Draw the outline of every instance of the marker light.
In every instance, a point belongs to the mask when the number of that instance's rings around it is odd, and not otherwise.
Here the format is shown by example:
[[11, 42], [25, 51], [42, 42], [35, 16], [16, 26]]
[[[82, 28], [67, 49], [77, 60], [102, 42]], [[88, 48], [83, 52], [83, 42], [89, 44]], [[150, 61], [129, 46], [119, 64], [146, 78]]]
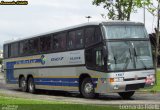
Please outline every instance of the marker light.
[[153, 75], [148, 75], [145, 80], [146, 85], [147, 84], [151, 84], [155, 82], [155, 76]]

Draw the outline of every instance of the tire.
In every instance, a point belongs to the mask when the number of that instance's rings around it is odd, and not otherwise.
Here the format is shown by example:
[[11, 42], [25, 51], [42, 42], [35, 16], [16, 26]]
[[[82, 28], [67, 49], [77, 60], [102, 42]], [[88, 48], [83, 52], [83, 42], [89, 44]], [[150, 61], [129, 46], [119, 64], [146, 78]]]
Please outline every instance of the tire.
[[34, 78], [30, 77], [29, 76], [28, 83], [28, 92], [33, 94], [36, 93], [35, 85], [34, 80]]
[[95, 92], [94, 86], [92, 81], [91, 78], [85, 78], [82, 82], [80, 88], [80, 92], [83, 97], [88, 98], [95, 98], [96, 95]]
[[135, 91], [130, 91], [132, 92], [123, 92], [117, 93], [124, 99], [129, 99], [134, 95]]
[[19, 86], [21, 90], [21, 91], [26, 92], [27, 92], [27, 85], [26, 81], [24, 77], [21, 77], [19, 81]]

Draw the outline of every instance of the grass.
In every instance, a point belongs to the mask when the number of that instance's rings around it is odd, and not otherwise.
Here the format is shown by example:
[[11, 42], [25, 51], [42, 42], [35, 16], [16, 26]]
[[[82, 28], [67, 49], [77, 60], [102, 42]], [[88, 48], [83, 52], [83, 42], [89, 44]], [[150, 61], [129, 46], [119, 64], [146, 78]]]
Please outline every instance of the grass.
[[160, 71], [157, 71], [157, 85], [156, 85], [151, 89], [154, 91], [160, 91]]
[[113, 110], [118, 109], [118, 107], [114, 107], [102, 105], [101, 106], [93, 105], [76, 104], [72, 104], [64, 102], [57, 101], [59, 102], [53, 101], [37, 100], [31, 99], [27, 99], [11, 97], [0, 95], [0, 109], [4, 109], [6, 110], [7, 107], [7, 109], [18, 110], [16, 109], [21, 110]]
[[160, 92], [160, 70], [157, 70], [157, 81], [156, 79], [157, 83], [154, 87], [153, 85], [153, 88], [149, 89], [143, 89], [142, 92], [144, 90], [155, 93], [158, 92]]

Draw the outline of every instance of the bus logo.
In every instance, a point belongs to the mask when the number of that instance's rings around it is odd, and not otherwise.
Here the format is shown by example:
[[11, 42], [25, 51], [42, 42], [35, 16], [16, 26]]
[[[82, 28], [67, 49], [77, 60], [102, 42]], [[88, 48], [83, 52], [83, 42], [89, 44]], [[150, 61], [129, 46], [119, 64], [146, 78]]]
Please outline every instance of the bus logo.
[[41, 58], [41, 64], [44, 65], [46, 61], [46, 59], [44, 55], [42, 55]]

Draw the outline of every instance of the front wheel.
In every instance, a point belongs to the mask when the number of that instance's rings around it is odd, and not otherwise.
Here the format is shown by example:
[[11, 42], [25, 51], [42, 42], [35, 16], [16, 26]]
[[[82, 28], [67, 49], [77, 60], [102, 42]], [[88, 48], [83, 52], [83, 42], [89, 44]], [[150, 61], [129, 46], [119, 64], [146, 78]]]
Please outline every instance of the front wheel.
[[128, 99], [134, 95], [135, 91], [130, 91], [132, 92], [123, 92], [117, 93], [124, 99]]
[[29, 77], [28, 82], [28, 92], [35, 94], [34, 93], [36, 92], [34, 80], [32, 77]]
[[88, 98], [94, 98], [96, 96], [93, 83], [91, 79], [92, 78], [85, 78], [82, 82], [81, 86], [80, 87], [80, 92], [83, 97]]

